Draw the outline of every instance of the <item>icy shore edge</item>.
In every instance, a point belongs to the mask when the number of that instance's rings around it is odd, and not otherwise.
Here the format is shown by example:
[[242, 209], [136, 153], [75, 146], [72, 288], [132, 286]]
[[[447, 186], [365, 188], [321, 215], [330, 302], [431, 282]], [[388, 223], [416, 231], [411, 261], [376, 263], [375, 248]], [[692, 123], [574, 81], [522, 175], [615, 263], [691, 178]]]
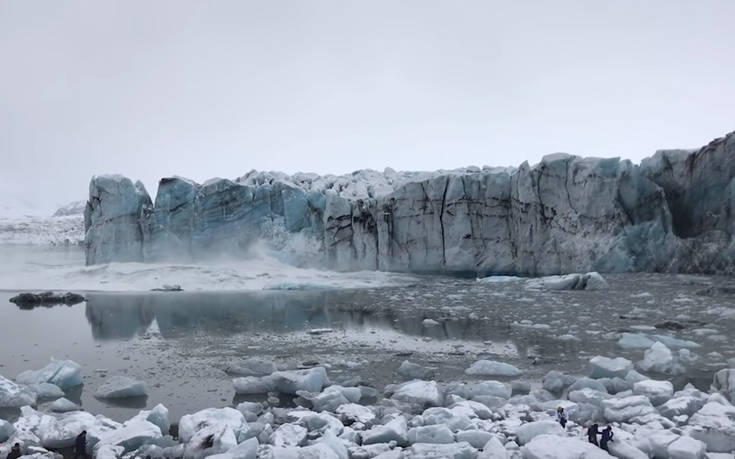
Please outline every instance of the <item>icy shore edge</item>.
[[[314, 458], [364, 459], [413, 458], [639, 458], [660, 457], [683, 458], [731, 458], [735, 448], [735, 369], [718, 370], [708, 393], [688, 385], [676, 393], [670, 381], [651, 379], [636, 371], [628, 359], [597, 356], [589, 361], [589, 377], [577, 377], [551, 370], [540, 382], [482, 380], [484, 381], [440, 383], [425, 378], [387, 386], [382, 394], [364, 385], [331, 382], [324, 367], [278, 371], [272, 362], [255, 358], [244, 361], [238, 368], [244, 376], [233, 379], [233, 387], [238, 394], [267, 394], [265, 402], [242, 402], [235, 407], [209, 408], [181, 417], [173, 437], [167, 408], [160, 404], [121, 423], [85, 412], [62, 396], [63, 390], [81, 383], [81, 367], [70, 361], [54, 361], [42, 370], [22, 372], [14, 382], [0, 376], [0, 405], [20, 407], [20, 416], [13, 424], [0, 420], [0, 455], [4, 456], [17, 441], [25, 457], [56, 458], [60, 449], [71, 447], [82, 430], [87, 432], [87, 452], [98, 458]], [[146, 383], [126, 377], [113, 377], [95, 391], [98, 398], [145, 397]], [[587, 427], [593, 423], [612, 426], [614, 437], [608, 452], [587, 442]], [[468, 374], [482, 370], [486, 375], [517, 376], [521, 371], [502, 362], [478, 361], [467, 370]], [[427, 376], [420, 366], [405, 361], [398, 373], [408, 377]], [[562, 428], [555, 413], [562, 407], [569, 422]], [[43, 412], [32, 408], [40, 398], [57, 400], [43, 406]], [[292, 396], [295, 406], [283, 407], [279, 397]]]

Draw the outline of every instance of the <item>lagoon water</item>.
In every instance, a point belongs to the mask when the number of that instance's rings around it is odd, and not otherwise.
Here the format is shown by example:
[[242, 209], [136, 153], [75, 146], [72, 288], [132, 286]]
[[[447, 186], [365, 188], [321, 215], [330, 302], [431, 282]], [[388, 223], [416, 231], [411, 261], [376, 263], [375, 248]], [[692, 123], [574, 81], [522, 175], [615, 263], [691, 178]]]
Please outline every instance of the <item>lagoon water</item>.
[[[120, 420], [127, 419], [143, 407], [163, 403], [171, 410], [172, 419], [209, 406], [228, 406], [241, 400], [234, 395], [230, 366], [252, 356], [271, 359], [284, 369], [326, 364], [332, 381], [359, 381], [381, 391], [386, 384], [404, 380], [394, 372], [404, 359], [434, 368], [438, 382], [470, 379], [463, 372], [473, 361], [483, 358], [508, 362], [524, 370], [523, 378], [535, 383], [551, 369], [586, 375], [588, 359], [595, 355], [623, 356], [637, 362], [643, 358], [643, 349], [622, 349], [616, 344], [622, 332], [665, 335], [698, 343], [692, 350], [699, 358], [683, 375], [670, 378], [678, 388], [690, 381], [702, 389], [708, 388], [712, 373], [735, 356], [735, 291], [729, 278], [654, 274], [606, 275], [611, 289], [602, 291], [540, 291], [526, 288], [524, 281], [490, 282], [435, 276], [395, 276], [378, 286], [353, 287], [360, 274], [353, 274], [341, 286], [335, 273], [329, 285], [294, 283], [271, 272], [276, 285], [289, 285], [288, 289], [240, 290], [166, 292], [84, 290], [87, 302], [75, 305], [21, 309], [8, 301], [17, 291], [5, 288], [0, 294], [0, 374], [13, 379], [21, 371], [46, 365], [51, 358], [73, 359], [84, 367], [84, 385], [66, 394], [85, 409]], [[116, 405], [93, 398], [94, 391], [107, 377], [122, 373], [148, 382], [149, 397]], [[72, 253], [58, 254], [37, 255], [53, 269], [80, 262]], [[677, 322], [682, 330], [654, 328], [667, 321]]]

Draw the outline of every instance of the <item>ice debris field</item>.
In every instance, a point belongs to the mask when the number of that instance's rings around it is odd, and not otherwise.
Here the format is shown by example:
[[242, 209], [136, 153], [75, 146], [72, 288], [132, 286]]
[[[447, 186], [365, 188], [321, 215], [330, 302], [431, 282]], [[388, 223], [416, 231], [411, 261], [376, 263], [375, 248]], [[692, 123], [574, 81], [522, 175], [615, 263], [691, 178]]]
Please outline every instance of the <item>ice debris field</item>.
[[[518, 380], [439, 383], [430, 379], [420, 365], [403, 362], [401, 372], [416, 379], [387, 386], [382, 393], [371, 387], [331, 381], [325, 366], [280, 371], [273, 362], [251, 357], [240, 364], [240, 375], [231, 382], [236, 393], [261, 397], [259, 402], [245, 401], [233, 407], [209, 408], [182, 416], [174, 430], [167, 408], [160, 404], [121, 423], [87, 412], [64, 397], [64, 391], [82, 383], [82, 367], [71, 361], [53, 361], [42, 369], [22, 372], [12, 381], [0, 376], [0, 407], [20, 409], [14, 422], [0, 421], [0, 454], [7, 454], [11, 445], [19, 442], [25, 457], [54, 458], [74, 444], [75, 436], [86, 429], [89, 453], [98, 458], [277, 458], [377, 459], [402, 458], [636, 458], [717, 459], [732, 458], [735, 446], [735, 368], [718, 370], [707, 393], [688, 385], [677, 392], [669, 381], [649, 379], [627, 359], [596, 356], [589, 360], [589, 377], [578, 377], [551, 370], [538, 385]], [[145, 397], [148, 391], [145, 382], [122, 376], [113, 376], [94, 390], [97, 398]], [[612, 425], [615, 439], [609, 444], [610, 454], [586, 441], [586, 426], [592, 422]], [[513, 378], [521, 371], [504, 362], [480, 361], [468, 368], [465, 373]], [[553, 416], [559, 406], [568, 412], [569, 422], [563, 429]]]

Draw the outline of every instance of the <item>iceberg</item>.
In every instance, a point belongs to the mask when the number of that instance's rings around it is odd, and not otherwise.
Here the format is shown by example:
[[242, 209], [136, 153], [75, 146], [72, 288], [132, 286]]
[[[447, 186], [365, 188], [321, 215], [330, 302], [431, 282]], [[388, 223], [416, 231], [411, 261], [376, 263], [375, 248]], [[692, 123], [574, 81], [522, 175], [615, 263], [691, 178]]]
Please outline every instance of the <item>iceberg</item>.
[[15, 383], [5, 378], [0, 375], [0, 408], [17, 408], [28, 405], [35, 405], [36, 403], [37, 396], [36, 392], [27, 387]]
[[506, 363], [487, 360], [478, 360], [472, 364], [469, 368], [465, 370], [465, 374], [473, 376], [497, 376], [512, 377], [519, 376], [522, 372], [514, 366]]
[[45, 367], [36, 371], [30, 370], [22, 372], [16, 377], [16, 381], [20, 383], [29, 385], [46, 383], [50, 383], [55, 385], [62, 389], [67, 389], [78, 385], [82, 383], [81, 369], [80, 365], [70, 360], [53, 360], [53, 358], [51, 363]]
[[620, 357], [616, 358], [609, 358], [601, 356], [595, 356], [590, 361], [590, 377], [595, 379], [606, 378], [623, 378], [634, 368], [631, 361]]
[[108, 379], [104, 384], [99, 387], [95, 393], [95, 397], [102, 399], [113, 399], [137, 397], [142, 397], [147, 395], [147, 388], [145, 383], [125, 376], [116, 375]]
[[81, 408], [76, 404], [67, 399], [62, 397], [56, 400], [49, 405], [48, 408], [51, 412], [62, 413], [73, 411], [77, 411]]

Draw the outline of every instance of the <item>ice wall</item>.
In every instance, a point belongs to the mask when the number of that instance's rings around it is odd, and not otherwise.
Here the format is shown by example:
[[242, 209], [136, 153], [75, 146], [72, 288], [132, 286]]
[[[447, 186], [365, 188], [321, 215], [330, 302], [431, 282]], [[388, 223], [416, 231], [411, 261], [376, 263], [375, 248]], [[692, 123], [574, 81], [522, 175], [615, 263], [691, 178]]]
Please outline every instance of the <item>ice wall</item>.
[[564, 154], [548, 155], [537, 165], [522, 164], [519, 168], [470, 168], [430, 173], [409, 173], [360, 171], [344, 176], [252, 172], [236, 180], [216, 179], [200, 184], [178, 177], [161, 179], [154, 205], [143, 188], [120, 176], [93, 177], [85, 220], [88, 264], [118, 261], [194, 260], [224, 253], [242, 257], [255, 242], [264, 242], [290, 260], [342, 270], [372, 269], [423, 272], [461, 272], [534, 275], [596, 271], [735, 272], [735, 247], [732, 236], [735, 223], [735, 132], [696, 151], [660, 151], [639, 165], [617, 159], [582, 158]]

